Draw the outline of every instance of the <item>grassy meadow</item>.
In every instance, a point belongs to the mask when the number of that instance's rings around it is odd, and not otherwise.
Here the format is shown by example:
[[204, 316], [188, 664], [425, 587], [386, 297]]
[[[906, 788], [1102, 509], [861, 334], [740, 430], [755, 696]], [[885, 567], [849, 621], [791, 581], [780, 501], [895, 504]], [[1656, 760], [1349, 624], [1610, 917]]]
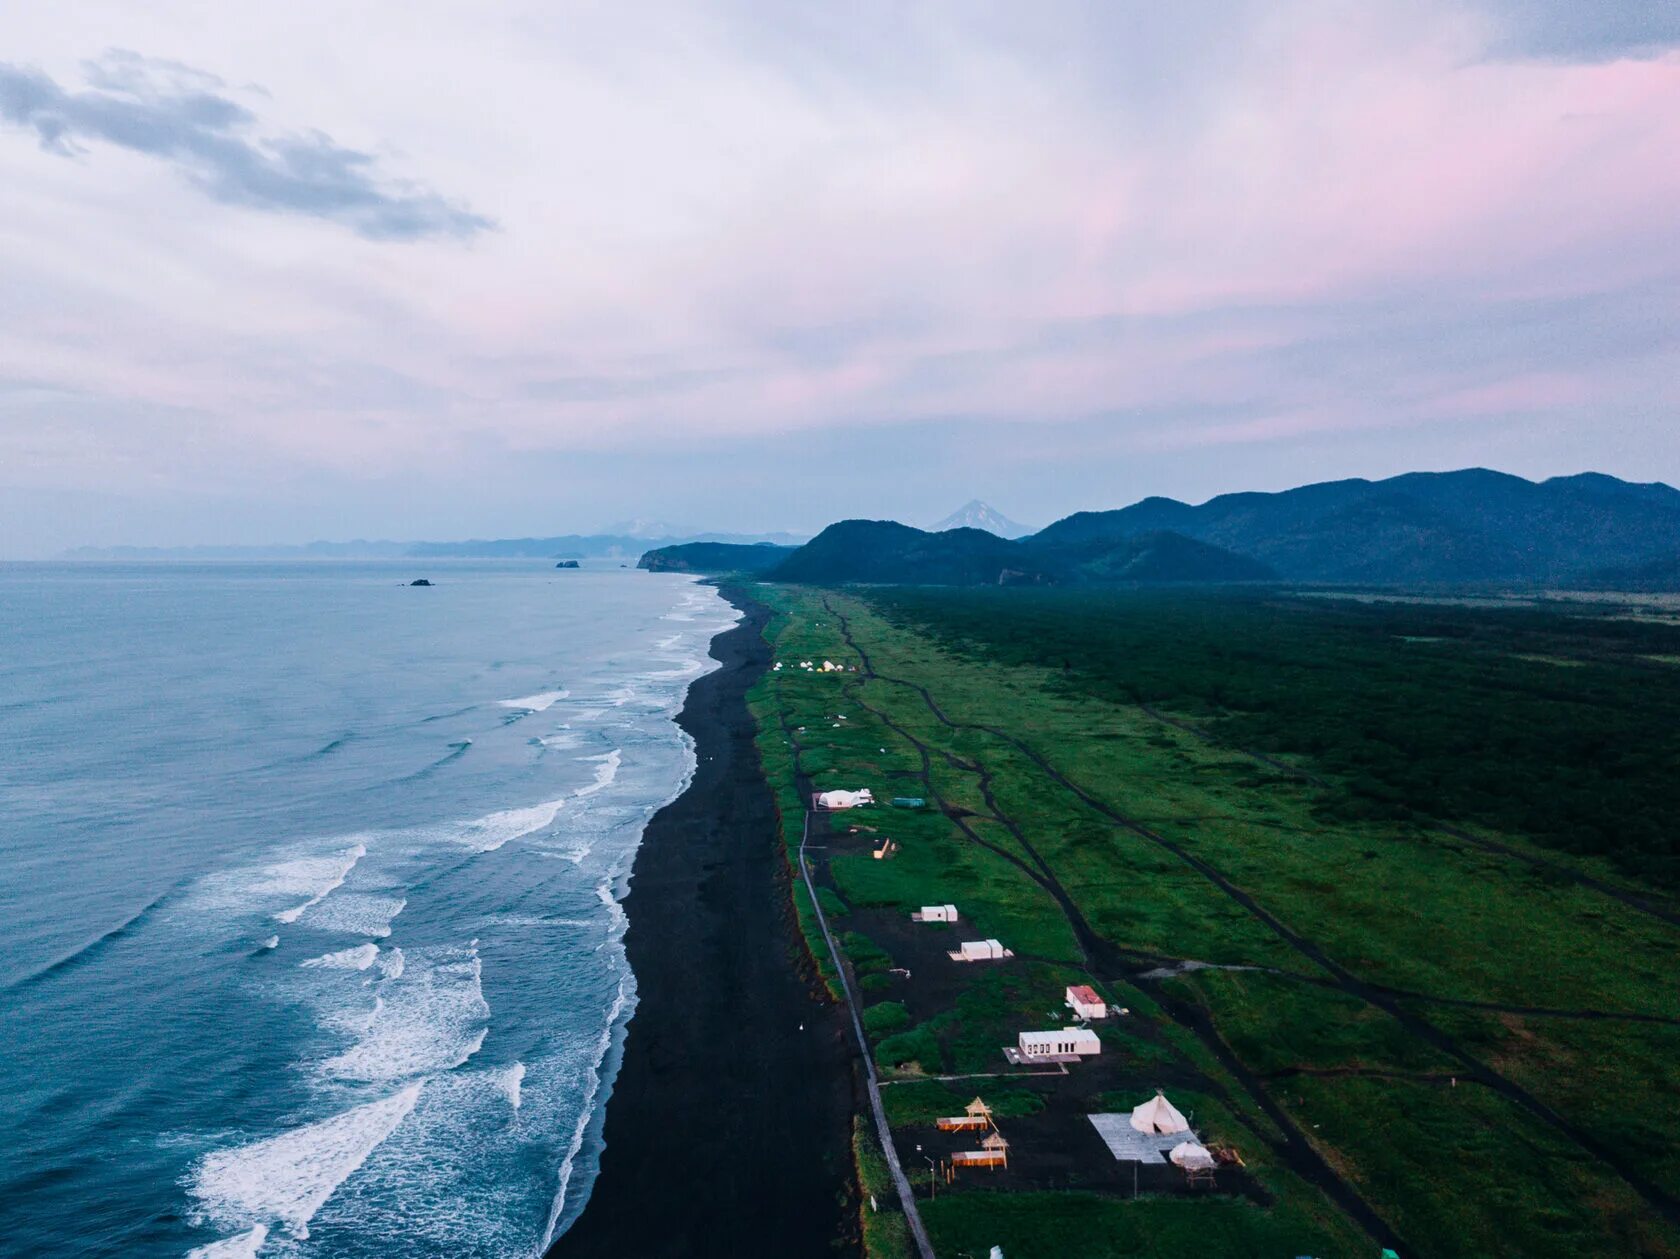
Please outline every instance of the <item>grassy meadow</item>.
[[[1008, 1175], [965, 1172], [920, 1206], [940, 1255], [1145, 1255], [1454, 1255], [1680, 1255], [1680, 992], [1674, 832], [1658, 808], [1680, 775], [1680, 672], [1652, 660], [1680, 649], [1676, 626], [1618, 617], [1603, 604], [1527, 609], [1231, 595], [759, 588], [777, 661], [751, 698], [790, 853], [804, 833], [804, 789], [870, 787], [882, 806], [823, 818], [810, 852], [821, 899], [854, 974], [895, 1140], [908, 1167], [936, 1118], [983, 1094], [1012, 1144]], [[1247, 1167], [1193, 1193], [1174, 1176], [1123, 1182], [1084, 1115], [1134, 1106], [1163, 1087], [1206, 1137], [1235, 1145]], [[1000, 1051], [1021, 1029], [1062, 1025], [1061, 988], [1087, 982], [1130, 1013], [1098, 1025], [1104, 1053], [1057, 1076], [1013, 1076]], [[864, 1225], [871, 1255], [908, 1253], [887, 1192]], [[943, 956], [961, 940], [994, 936], [1017, 954], [1006, 963], [960, 965]], [[837, 984], [802, 884], [795, 905], [831, 988]], [[909, 923], [911, 909], [950, 901], [962, 910], [958, 928]], [[795, 664], [835, 660], [846, 673], [806, 673]], [[921, 811], [885, 807], [898, 795], [925, 797]], [[859, 1164], [881, 1156], [862, 1132]]]

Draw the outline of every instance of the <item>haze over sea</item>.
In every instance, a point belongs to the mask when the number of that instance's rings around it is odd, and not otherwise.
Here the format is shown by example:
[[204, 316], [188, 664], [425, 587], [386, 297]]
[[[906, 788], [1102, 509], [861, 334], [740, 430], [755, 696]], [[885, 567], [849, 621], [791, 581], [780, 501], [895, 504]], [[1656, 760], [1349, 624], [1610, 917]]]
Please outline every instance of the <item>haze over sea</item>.
[[685, 577], [602, 567], [563, 572], [527, 563], [431, 564], [432, 589], [409, 588], [413, 563], [0, 565], [0, 922], [0, 1049], [8, 1085], [0, 1095], [0, 1235], [6, 1255], [348, 1257], [422, 1253], [494, 1257], [534, 1255], [580, 1211], [599, 1156], [601, 1116], [636, 986], [623, 958], [621, 896], [646, 819], [681, 790], [694, 759], [673, 718], [691, 681], [709, 668], [708, 641], [736, 616], [714, 592]]

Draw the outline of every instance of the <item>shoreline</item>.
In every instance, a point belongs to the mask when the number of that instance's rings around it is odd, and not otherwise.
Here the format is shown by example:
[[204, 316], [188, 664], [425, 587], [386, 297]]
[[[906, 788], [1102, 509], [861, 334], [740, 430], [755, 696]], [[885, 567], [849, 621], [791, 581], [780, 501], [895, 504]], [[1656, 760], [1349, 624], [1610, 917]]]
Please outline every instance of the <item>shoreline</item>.
[[624, 907], [628, 920], [623, 946], [636, 981], [637, 1007], [625, 1031], [619, 1067], [605, 1107], [603, 1152], [585, 1209], [548, 1250], [549, 1259], [587, 1259], [591, 1256], [817, 1255], [841, 1252], [856, 1228], [850, 1210], [853, 1069], [842, 1010], [824, 999], [809, 970], [790, 899], [791, 878], [770, 789], [761, 770], [745, 694], [768, 666], [770, 650], [761, 633], [770, 611], [738, 589], [722, 590], [744, 619], [713, 638], [709, 653], [721, 666], [691, 684], [676, 722], [694, 741], [696, 767], [687, 789], [649, 821], [636, 855]]

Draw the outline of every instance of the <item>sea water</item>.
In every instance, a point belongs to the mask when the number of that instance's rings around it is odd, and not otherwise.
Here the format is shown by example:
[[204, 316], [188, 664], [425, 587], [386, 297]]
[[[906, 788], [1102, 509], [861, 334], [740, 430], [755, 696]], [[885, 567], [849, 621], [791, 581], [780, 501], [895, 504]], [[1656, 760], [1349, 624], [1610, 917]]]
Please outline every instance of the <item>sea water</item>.
[[637, 989], [621, 948], [627, 878], [646, 820], [685, 786], [694, 753], [673, 719], [733, 609], [691, 578], [601, 566], [560, 572], [538, 563], [430, 563], [431, 588], [409, 587], [416, 564], [0, 565], [0, 1253], [10, 1256], [234, 1257], [535, 1256], [578, 1215], [597, 1166], [603, 1110]]

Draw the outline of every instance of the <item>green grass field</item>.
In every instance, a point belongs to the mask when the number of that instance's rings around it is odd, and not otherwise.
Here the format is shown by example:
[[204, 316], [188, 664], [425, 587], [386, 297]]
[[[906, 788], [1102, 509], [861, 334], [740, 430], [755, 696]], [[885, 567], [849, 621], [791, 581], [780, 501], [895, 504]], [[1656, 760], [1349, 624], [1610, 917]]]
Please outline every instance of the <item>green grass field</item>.
[[[799, 846], [804, 804], [794, 782], [927, 797], [928, 810], [865, 809], [844, 820], [870, 828], [813, 856], [823, 902], [859, 979], [873, 1051], [888, 1084], [890, 1123], [914, 1140], [937, 1111], [985, 1090], [1021, 1112], [1023, 1167], [1005, 1191], [967, 1175], [922, 1208], [940, 1254], [1011, 1255], [1377, 1255], [1380, 1234], [1421, 1255], [1680, 1255], [1680, 990], [1673, 979], [1680, 949], [1664, 828], [1642, 814], [1616, 842], [1519, 827], [1537, 782], [1560, 784], [1562, 818], [1580, 819], [1612, 770], [1632, 786], [1607, 812], [1620, 822], [1649, 807], [1671, 732], [1653, 734], [1649, 713], [1680, 713], [1680, 676], [1646, 660], [1675, 628], [1546, 611], [1295, 601], [1282, 608], [1204, 596], [1065, 605], [1039, 592], [835, 591], [760, 586], [775, 613], [768, 635], [784, 668], [760, 682], [751, 699], [790, 850]], [[1216, 1196], [1056, 1191], [1089, 1112], [1135, 1104], [1158, 1086], [1196, 1102], [1199, 1127], [1241, 1149], [1251, 1179]], [[1053, 1083], [921, 1077], [996, 1073], [1015, 1031], [1044, 1022], [1064, 984], [1090, 982], [1132, 1012], [1105, 1028], [1102, 1063]], [[996, 935], [1019, 955], [1006, 968], [958, 967], [903, 924], [916, 906], [951, 901], [963, 909], [962, 939]], [[1361, 722], [1355, 698], [1398, 675], [1407, 672], [1410, 703], [1427, 706], [1412, 758], [1389, 745], [1405, 706], [1384, 699], [1343, 754], [1325, 755], [1322, 740]], [[1504, 778], [1482, 765], [1431, 777], [1419, 767], [1466, 746], [1451, 722], [1480, 720], [1480, 755], [1511, 762]], [[1582, 767], [1582, 732], [1562, 729], [1587, 711], [1602, 764]], [[1063, 1159], [1035, 1189], [1028, 1137]], [[1477, 717], [1492, 702], [1557, 735]], [[813, 676], [790, 663], [827, 657], [859, 671]], [[869, 851], [884, 836], [900, 845], [889, 861]], [[795, 888], [803, 926], [815, 930], [802, 887]], [[1615, 740], [1651, 738], [1656, 745], [1632, 752]]]

